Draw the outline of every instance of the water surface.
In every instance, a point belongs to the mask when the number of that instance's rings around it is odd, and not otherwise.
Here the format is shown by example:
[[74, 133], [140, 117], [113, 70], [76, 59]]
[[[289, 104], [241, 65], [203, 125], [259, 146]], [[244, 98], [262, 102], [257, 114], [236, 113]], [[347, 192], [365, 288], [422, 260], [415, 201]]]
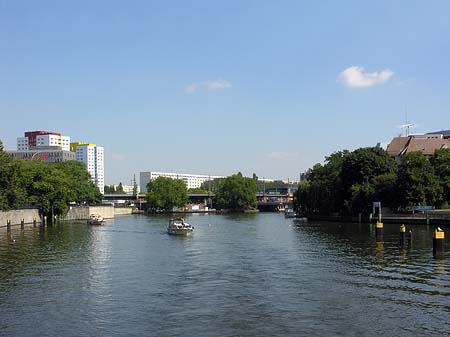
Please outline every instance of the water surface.
[[413, 247], [401, 248], [398, 244], [398, 225], [385, 225], [385, 236], [377, 242], [372, 226], [366, 224], [298, 223], [278, 213], [244, 215], [190, 215], [186, 220], [195, 226], [194, 236], [185, 238], [166, 235], [167, 216], [139, 216], [119, 217], [103, 226], [88, 226], [82, 222], [64, 223], [47, 228], [14, 229], [10, 235], [0, 234], [0, 336], [307, 336], [425, 336], [448, 335], [450, 331], [450, 233], [446, 227], [446, 253], [442, 259], [434, 259], [432, 255], [432, 226], [409, 226], [414, 232]]

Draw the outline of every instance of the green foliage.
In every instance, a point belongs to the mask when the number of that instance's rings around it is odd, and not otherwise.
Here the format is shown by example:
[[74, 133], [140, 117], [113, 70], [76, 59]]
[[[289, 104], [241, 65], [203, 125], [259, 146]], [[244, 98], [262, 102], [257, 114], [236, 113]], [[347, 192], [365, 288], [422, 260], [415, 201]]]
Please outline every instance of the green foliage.
[[308, 184], [299, 189], [297, 192], [297, 200], [301, 200], [302, 204], [301, 206], [304, 212], [319, 212], [324, 214], [328, 214], [331, 212], [338, 212], [343, 208], [342, 187], [341, 175], [343, 162], [345, 158], [350, 153], [347, 151], [342, 151], [331, 154], [333, 155], [327, 157], [324, 165], [316, 164], [307, 174]]
[[92, 182], [89, 174], [82, 163], [75, 161], [70, 161], [59, 163], [46, 163], [40, 160], [26, 161], [17, 159], [13, 160], [4, 152], [0, 141], [0, 209], [4, 210], [16, 208], [27, 204], [39, 206], [44, 215], [50, 214], [53, 206], [53, 215], [61, 215], [67, 212], [69, 202], [82, 202], [95, 203], [101, 201], [102, 196], [98, 189]]
[[301, 213], [316, 212], [323, 214], [337, 213], [346, 214], [353, 214], [361, 212], [369, 212], [373, 200], [393, 202], [395, 198], [394, 185], [396, 180], [397, 164], [385, 151], [379, 148], [361, 148], [352, 152], [346, 151], [337, 152], [326, 158], [325, 165], [317, 164], [306, 174], [307, 181], [301, 184], [295, 196], [296, 207]]
[[122, 193], [124, 192], [122, 183], [120, 181], [119, 184], [116, 189], [117, 194], [118, 193]]
[[105, 185], [104, 188], [104, 193], [107, 194], [113, 194], [117, 191], [116, 190], [114, 185]]
[[342, 187], [342, 197], [349, 213], [368, 212], [376, 190], [375, 185], [378, 177], [395, 173], [397, 169], [397, 164], [383, 149], [376, 147], [370, 148], [360, 148], [350, 153], [344, 158], [340, 175]]
[[21, 206], [25, 201], [25, 192], [20, 184], [19, 169], [19, 161], [11, 158], [7, 153], [3, 151], [3, 145], [0, 140], [0, 210], [8, 210], [17, 208]]
[[40, 160], [34, 160], [32, 161], [21, 161], [21, 181], [27, 193], [27, 203], [40, 206], [44, 214], [50, 214], [53, 206], [53, 215], [62, 215], [66, 213], [70, 202], [83, 203], [81, 202], [94, 203], [101, 202], [102, 196], [98, 189], [92, 182], [90, 176], [83, 163], [75, 161], [70, 161], [59, 163], [46, 163]]
[[224, 178], [217, 178], [212, 180], [206, 181], [201, 185], [200, 189], [207, 191], [212, 191], [210, 192], [215, 193], [220, 189], [223, 182]]
[[171, 211], [174, 206], [179, 207], [184, 207], [188, 202], [188, 196], [187, 189], [185, 184], [182, 180], [174, 179], [163, 177], [159, 177], [148, 182], [147, 187], [148, 192], [147, 197], [148, 206], [151, 208], [165, 209], [163, 210]]
[[443, 149], [438, 149], [435, 153], [430, 159], [436, 175], [439, 179], [440, 183], [443, 193], [443, 203], [447, 205], [450, 200], [450, 149], [447, 148]]
[[192, 188], [191, 190], [190, 188], [188, 192], [191, 193], [207, 194], [208, 192], [209, 191], [202, 189], [204, 188]]
[[435, 205], [438, 201], [442, 200], [442, 188], [439, 183], [439, 179], [434, 173], [434, 169], [429, 159], [419, 152], [414, 152], [412, 153], [408, 153], [403, 159], [399, 167], [397, 185], [398, 195], [402, 205], [404, 206], [423, 205]]
[[216, 202], [221, 208], [233, 210], [237, 211], [253, 209], [256, 208], [256, 183], [255, 179], [243, 177], [241, 173], [240, 173], [221, 179], [220, 183], [216, 192]]

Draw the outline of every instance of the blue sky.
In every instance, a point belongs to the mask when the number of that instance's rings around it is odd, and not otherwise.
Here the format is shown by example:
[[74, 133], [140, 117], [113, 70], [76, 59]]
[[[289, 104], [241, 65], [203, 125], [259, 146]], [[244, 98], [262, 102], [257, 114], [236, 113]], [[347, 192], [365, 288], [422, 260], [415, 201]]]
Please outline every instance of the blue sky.
[[0, 137], [6, 149], [16, 149], [16, 138], [28, 130], [59, 131], [73, 140], [82, 140], [105, 146], [106, 183], [128, 182], [141, 171], [169, 171], [227, 176], [240, 171], [247, 175], [254, 173], [261, 177], [297, 179], [299, 174], [335, 151], [374, 145], [378, 142], [386, 142], [403, 131], [397, 127], [405, 122], [405, 105], [409, 121], [418, 125], [414, 133], [450, 129], [450, 2], [445, 1], [82, 1], [40, 1], [0, 0]]

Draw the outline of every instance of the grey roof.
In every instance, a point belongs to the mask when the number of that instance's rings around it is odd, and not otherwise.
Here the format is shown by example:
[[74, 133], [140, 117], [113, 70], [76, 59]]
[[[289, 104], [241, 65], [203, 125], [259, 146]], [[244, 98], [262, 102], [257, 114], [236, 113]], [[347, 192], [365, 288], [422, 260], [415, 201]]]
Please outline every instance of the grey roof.
[[430, 132], [426, 134], [442, 134], [446, 136], [450, 136], [450, 130], [441, 130], [443, 131]]

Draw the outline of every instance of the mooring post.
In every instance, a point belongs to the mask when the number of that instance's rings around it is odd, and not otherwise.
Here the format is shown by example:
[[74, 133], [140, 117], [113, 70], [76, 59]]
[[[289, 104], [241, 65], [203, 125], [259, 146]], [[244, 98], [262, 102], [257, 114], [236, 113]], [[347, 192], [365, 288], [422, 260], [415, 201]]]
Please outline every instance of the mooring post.
[[33, 227], [36, 227], [37, 220], [35, 215], [33, 218]]
[[384, 230], [384, 225], [381, 221], [377, 221], [376, 226], [376, 236], [383, 236]]
[[44, 228], [47, 223], [47, 216], [44, 216], [43, 219], [43, 227], [44, 225]]
[[403, 223], [400, 227], [400, 245], [403, 247], [405, 245], [406, 237], [406, 227]]
[[11, 220], [9, 219], [7, 219], [7, 231], [9, 232], [11, 229]]
[[434, 232], [433, 237], [433, 256], [442, 256], [444, 252], [444, 242], [445, 234], [443, 230], [438, 227]]
[[23, 217], [21, 220], [21, 228], [23, 231], [24, 227], [25, 221]]
[[407, 236], [407, 242], [409, 247], [411, 248], [412, 246], [412, 232], [413, 231], [409, 230]]

